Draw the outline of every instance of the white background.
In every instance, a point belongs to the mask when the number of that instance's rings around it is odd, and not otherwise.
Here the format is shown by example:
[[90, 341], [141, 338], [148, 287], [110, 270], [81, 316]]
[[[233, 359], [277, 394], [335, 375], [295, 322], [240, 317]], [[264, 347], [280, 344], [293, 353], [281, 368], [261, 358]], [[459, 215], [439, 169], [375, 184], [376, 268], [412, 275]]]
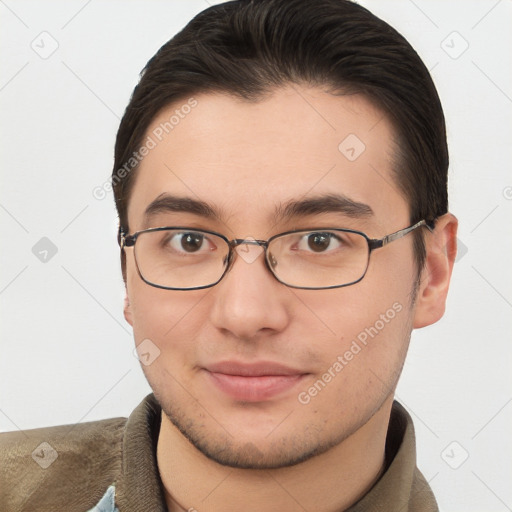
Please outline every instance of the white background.
[[[118, 124], [142, 68], [155, 51], [209, 3], [204, 1], [83, 1], [53, 2], [1, 0], [0, 4], [1, 30], [0, 106], [1, 110], [0, 267], [1, 342], [0, 363], [0, 430], [9, 431], [128, 415], [150, 390], [133, 352], [132, 334], [122, 315], [123, 290], [116, 239], [116, 217], [111, 193], [103, 200], [94, 199], [92, 190], [108, 181], [113, 161], [113, 144]], [[512, 435], [511, 332], [512, 176], [510, 172], [512, 140], [511, 1], [376, 0], [360, 2], [401, 31], [417, 50], [432, 73], [442, 99], [447, 120], [451, 156], [450, 177], [450, 210], [459, 217], [461, 253], [455, 267], [446, 315], [438, 324], [414, 333], [412, 344], [397, 395], [414, 418], [418, 441], [418, 464], [433, 488], [442, 511], [512, 511]], [[50, 238], [58, 252], [42, 263], [31, 250], [42, 237]], [[43, 60], [40, 54], [59, 44], [54, 53]]]

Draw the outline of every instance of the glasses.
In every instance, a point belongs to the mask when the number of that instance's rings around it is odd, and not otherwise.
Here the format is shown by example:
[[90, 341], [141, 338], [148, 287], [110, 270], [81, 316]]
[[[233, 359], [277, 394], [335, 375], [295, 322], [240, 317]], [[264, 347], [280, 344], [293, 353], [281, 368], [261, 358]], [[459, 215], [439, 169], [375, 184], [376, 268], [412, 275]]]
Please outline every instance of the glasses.
[[146, 229], [126, 236], [122, 230], [120, 236], [121, 249], [133, 247], [136, 267], [141, 279], [149, 285], [159, 288], [173, 290], [192, 290], [212, 287], [221, 281], [233, 265], [236, 252], [249, 263], [264, 252], [266, 266], [279, 282], [289, 287], [303, 289], [329, 289], [352, 285], [362, 280], [367, 272], [371, 253], [425, 225], [432, 232], [433, 224], [423, 220], [413, 225], [390, 234], [380, 239], [371, 239], [365, 233], [349, 229], [325, 228], [306, 230], [290, 231], [276, 235], [267, 240], [241, 239], [230, 240], [221, 234], [212, 231], [192, 229], [188, 227], [161, 227]]

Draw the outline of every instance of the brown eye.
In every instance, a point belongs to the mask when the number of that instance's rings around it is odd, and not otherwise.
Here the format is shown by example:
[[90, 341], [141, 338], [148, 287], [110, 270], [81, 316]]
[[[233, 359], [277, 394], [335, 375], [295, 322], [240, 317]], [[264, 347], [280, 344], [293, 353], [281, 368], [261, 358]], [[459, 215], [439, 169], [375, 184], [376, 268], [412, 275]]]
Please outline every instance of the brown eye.
[[204, 237], [195, 233], [193, 234], [186, 234], [181, 237], [181, 244], [182, 248], [188, 252], [194, 252], [198, 251], [201, 247], [203, 243]]
[[308, 246], [312, 251], [317, 252], [322, 252], [329, 248], [331, 241], [331, 235], [327, 233], [313, 233], [308, 236], [307, 239]]
[[208, 245], [204, 235], [196, 232], [191, 232], [187, 233], [177, 233], [170, 239], [169, 244], [173, 249], [179, 252], [194, 253], [202, 250], [206, 250]]

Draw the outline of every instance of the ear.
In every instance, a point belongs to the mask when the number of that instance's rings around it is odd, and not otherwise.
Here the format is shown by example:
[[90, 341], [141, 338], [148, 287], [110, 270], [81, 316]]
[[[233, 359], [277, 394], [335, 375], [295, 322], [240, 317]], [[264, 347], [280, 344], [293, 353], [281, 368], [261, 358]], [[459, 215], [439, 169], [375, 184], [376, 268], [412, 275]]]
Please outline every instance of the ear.
[[448, 213], [437, 219], [434, 231], [426, 234], [425, 238], [426, 256], [425, 265], [421, 273], [419, 288], [417, 294], [413, 328], [419, 328], [430, 325], [438, 321], [444, 314], [447, 294], [457, 250], [457, 233], [458, 221], [454, 215]]
[[133, 322], [131, 306], [129, 296], [128, 298], [128, 293], [126, 290], [126, 295], [125, 295], [123, 312], [126, 320], [131, 326], [133, 326]]

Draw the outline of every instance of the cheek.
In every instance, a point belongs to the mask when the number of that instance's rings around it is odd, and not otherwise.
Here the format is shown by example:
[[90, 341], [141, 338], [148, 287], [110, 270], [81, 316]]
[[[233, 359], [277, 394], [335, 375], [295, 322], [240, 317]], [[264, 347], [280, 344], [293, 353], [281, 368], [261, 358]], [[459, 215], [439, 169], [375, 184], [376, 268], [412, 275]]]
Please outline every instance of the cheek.
[[172, 350], [181, 350], [190, 344], [185, 341], [195, 339], [197, 326], [202, 324], [197, 321], [197, 316], [201, 314], [200, 307], [205, 290], [189, 291], [185, 292], [160, 289], [146, 284], [139, 276], [135, 268], [129, 264], [127, 278], [127, 287], [133, 323], [134, 338], [137, 345], [147, 338], [158, 346], [163, 354]]
[[336, 334], [318, 340], [317, 350], [322, 352], [322, 361], [318, 373], [312, 375], [301, 389], [298, 398], [299, 403], [311, 406], [311, 412], [320, 414], [326, 424], [339, 426], [354, 419], [365, 421], [377, 410], [395, 386], [400, 373], [408, 347], [411, 323], [411, 312], [407, 304], [393, 300], [393, 294], [384, 297], [368, 296], [364, 294], [349, 295], [348, 291], [345, 297], [332, 297], [328, 304], [337, 304], [325, 320]]
[[171, 396], [176, 399], [182, 391], [182, 385], [187, 389], [192, 388], [190, 380], [197, 352], [196, 343], [198, 336], [198, 328], [204, 323], [197, 318], [202, 314], [199, 308], [201, 297], [194, 296], [194, 292], [188, 292], [184, 295], [179, 292], [154, 288], [141, 281], [132, 287], [131, 299], [134, 337], [142, 369], [148, 382], [155, 393], [165, 402]]
[[373, 301], [368, 301], [363, 304], [357, 299], [346, 305], [340, 304], [338, 313], [332, 313], [326, 320], [334, 334], [328, 337], [322, 350], [324, 354], [323, 361], [329, 367], [336, 361], [341, 362], [344, 368], [350, 366], [357, 367], [360, 374], [363, 370], [372, 369], [377, 373], [381, 367], [394, 367], [405, 355], [405, 351], [408, 345], [410, 330], [410, 320], [411, 314], [408, 303], [403, 300], [395, 300], [393, 294], [386, 297], [373, 297]]
[[[328, 290], [296, 292], [300, 300], [316, 318], [316, 324], [323, 326], [323, 331], [328, 339], [333, 341], [328, 343], [336, 348], [350, 344], [350, 340], [358, 338], [364, 341], [365, 333], [369, 330], [373, 332], [376, 325], [379, 332], [390, 331], [396, 328], [400, 329], [411, 303], [411, 293], [413, 286], [413, 269], [409, 262], [404, 261], [390, 267], [380, 261], [378, 266], [371, 263], [365, 278], [354, 285], [343, 288]], [[311, 315], [303, 316], [303, 322], [311, 321]]]
[[[343, 377], [336, 380], [339, 386], [357, 387], [361, 388], [381, 377], [388, 382], [391, 374], [399, 372], [404, 360], [410, 338], [412, 313], [411, 307], [414, 267], [408, 258], [403, 261], [379, 261], [370, 266], [367, 274], [361, 282], [349, 287], [300, 294], [300, 299], [312, 311], [323, 326], [325, 335], [319, 341], [320, 345], [314, 348], [321, 355], [323, 370]], [[303, 325], [305, 331], [308, 325]]]

